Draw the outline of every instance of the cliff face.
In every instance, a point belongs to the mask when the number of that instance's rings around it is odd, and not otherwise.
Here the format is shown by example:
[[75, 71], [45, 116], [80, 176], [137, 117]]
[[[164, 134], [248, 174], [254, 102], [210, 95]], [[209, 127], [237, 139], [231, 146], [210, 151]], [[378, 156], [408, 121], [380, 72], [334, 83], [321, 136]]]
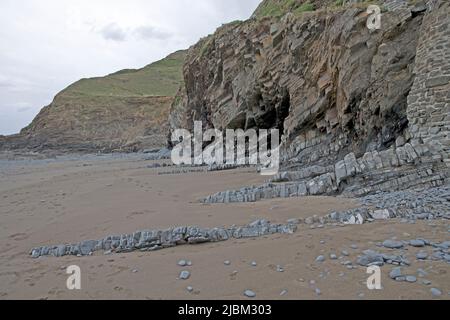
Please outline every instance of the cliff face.
[[166, 58], [138, 70], [124, 70], [101, 78], [83, 79], [71, 85], [56, 96], [51, 104], [43, 109], [28, 127], [24, 128], [18, 135], [3, 138], [0, 142], [0, 149], [16, 149], [24, 149], [36, 151], [53, 150], [76, 152], [86, 152], [135, 151], [147, 148], [165, 147], [168, 130], [167, 120], [170, 108], [178, 88], [183, 81], [182, 76], [182, 67], [186, 52], [181, 51], [170, 55]]
[[[170, 116], [172, 129], [181, 124], [191, 128], [194, 120], [202, 120], [204, 127], [225, 128], [279, 128], [283, 133], [283, 163], [286, 173], [281, 180], [293, 181], [296, 189], [303, 182], [307, 194], [333, 193], [348, 190], [363, 193], [382, 188], [395, 188], [423, 184], [439, 184], [448, 179], [448, 162], [449, 102], [448, 92], [449, 20], [449, 4], [445, 1], [431, 1], [414, 5], [402, 0], [387, 0], [380, 3], [385, 11], [382, 16], [381, 30], [371, 31], [366, 26], [368, 15], [364, 4], [350, 5], [343, 7], [327, 7], [326, 1], [318, 2], [316, 11], [291, 10], [280, 17], [261, 17], [261, 7], [281, 1], [265, 1], [249, 21], [224, 26], [189, 50], [184, 70], [185, 86], [179, 93]], [[418, 174], [423, 168], [424, 176], [405, 178], [412, 174]], [[429, 85], [428, 76], [436, 79]]]

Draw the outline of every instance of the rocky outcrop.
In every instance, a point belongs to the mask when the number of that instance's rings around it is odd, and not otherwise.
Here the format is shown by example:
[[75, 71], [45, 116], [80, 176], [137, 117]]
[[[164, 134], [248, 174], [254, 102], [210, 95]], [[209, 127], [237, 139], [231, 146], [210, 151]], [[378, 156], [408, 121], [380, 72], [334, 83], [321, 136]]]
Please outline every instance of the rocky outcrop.
[[283, 224], [273, 224], [266, 220], [257, 220], [247, 225], [239, 227], [235, 226], [227, 228], [222, 227], [209, 229], [192, 226], [186, 227], [179, 227], [163, 230], [153, 230], [139, 231], [129, 235], [109, 236], [100, 240], [87, 240], [76, 244], [68, 245], [47, 246], [31, 249], [31, 255], [34, 259], [43, 256], [52, 256], [59, 257], [67, 255], [87, 256], [92, 254], [97, 251], [105, 251], [106, 254], [122, 252], [130, 252], [138, 250], [143, 251], [153, 251], [176, 246], [189, 244], [191, 245], [204, 243], [225, 241], [231, 239], [254, 238], [277, 233], [286, 234], [294, 233], [297, 229], [297, 225], [293, 223]]
[[192, 130], [193, 121], [202, 121], [206, 128], [228, 129], [277, 128], [283, 132], [282, 145], [283, 173], [265, 185], [220, 193], [207, 198], [206, 202], [256, 201], [264, 198], [343, 193], [358, 196], [385, 190], [399, 190], [417, 187], [429, 187], [447, 184], [450, 180], [448, 142], [449, 123], [449, 46], [450, 4], [445, 1], [411, 2], [400, 0], [379, 1], [385, 9], [380, 30], [369, 30], [366, 25], [367, 19], [366, 7], [361, 4], [329, 9], [321, 4], [320, 9], [314, 12], [289, 12], [279, 17], [254, 18], [242, 23], [235, 23], [219, 28], [215, 34], [201, 41], [190, 49], [184, 69], [185, 88], [180, 91], [177, 105], [173, 107], [171, 116], [173, 129], [181, 124]]
[[138, 70], [123, 70], [102, 78], [84, 79], [73, 84], [56, 96], [51, 104], [43, 109], [28, 127], [24, 128], [20, 134], [0, 139], [0, 150], [14, 150], [23, 149], [35, 151], [55, 150], [69, 152], [102, 152], [121, 151], [126, 152], [165, 147], [169, 130], [167, 120], [170, 108], [177, 90], [182, 82], [182, 67], [185, 55], [184, 50], [173, 54], [162, 60]]
[[406, 113], [406, 98], [413, 82], [414, 59], [422, 16], [411, 18], [399, 27], [402, 22], [397, 14], [385, 14], [383, 31], [372, 33], [365, 27], [367, 16], [360, 8], [349, 8], [335, 13], [306, 13], [300, 16], [288, 14], [281, 19], [250, 20], [241, 24], [234, 24], [222, 27], [211, 37], [202, 41], [190, 50], [185, 68], [186, 93], [189, 100], [185, 106], [189, 124], [194, 120], [202, 120], [207, 125], [217, 128], [278, 128], [284, 131], [286, 156], [297, 157], [304, 163], [315, 163], [323, 156], [337, 158], [351, 150], [363, 154], [365, 150], [391, 146], [407, 124]]

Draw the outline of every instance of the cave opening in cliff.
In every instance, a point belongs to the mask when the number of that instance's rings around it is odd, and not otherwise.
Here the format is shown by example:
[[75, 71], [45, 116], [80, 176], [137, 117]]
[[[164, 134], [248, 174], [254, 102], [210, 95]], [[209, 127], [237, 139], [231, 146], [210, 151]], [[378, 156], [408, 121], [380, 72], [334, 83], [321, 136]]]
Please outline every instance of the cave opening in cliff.
[[291, 102], [290, 99], [290, 95], [287, 89], [283, 89], [282, 92], [282, 97], [281, 102], [277, 110], [277, 118], [276, 127], [280, 132], [280, 138], [284, 131], [284, 124], [285, 120], [289, 115]]

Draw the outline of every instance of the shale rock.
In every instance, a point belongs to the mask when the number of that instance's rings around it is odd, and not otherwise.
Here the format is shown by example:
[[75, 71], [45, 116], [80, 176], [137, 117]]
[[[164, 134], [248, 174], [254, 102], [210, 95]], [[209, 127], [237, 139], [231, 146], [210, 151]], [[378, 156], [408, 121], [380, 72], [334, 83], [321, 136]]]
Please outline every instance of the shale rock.
[[[274, 234], [293, 234], [297, 229], [297, 225], [290, 224], [286, 225], [280, 224], [273, 224], [263, 219], [254, 221], [248, 225], [239, 227], [235, 226], [228, 228], [201, 228], [192, 226], [178, 227], [170, 229], [160, 230], [152, 230], [138, 231], [132, 234], [128, 234], [115, 236], [109, 236], [103, 239], [97, 241], [95, 240], [83, 241], [77, 244], [35, 248], [31, 250], [30, 255], [34, 258], [51, 255], [57, 257], [68, 255], [84, 256], [89, 255], [97, 251], [118, 252], [129, 252], [138, 250], [143, 251], [152, 251], [187, 244], [193, 245], [208, 242], [216, 242], [225, 241], [231, 238], [236, 238], [234, 239], [257, 237]], [[178, 262], [180, 266], [190, 265], [189, 262], [183, 260]]]

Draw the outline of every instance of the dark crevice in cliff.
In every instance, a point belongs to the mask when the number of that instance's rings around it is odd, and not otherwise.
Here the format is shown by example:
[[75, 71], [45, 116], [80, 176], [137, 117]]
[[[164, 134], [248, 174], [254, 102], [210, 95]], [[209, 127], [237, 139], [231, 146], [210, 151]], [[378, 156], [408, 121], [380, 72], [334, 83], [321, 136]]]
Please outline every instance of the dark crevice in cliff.
[[284, 130], [284, 124], [285, 120], [289, 115], [291, 105], [290, 96], [290, 95], [287, 89], [283, 89], [283, 94], [281, 103], [278, 109], [277, 110], [277, 123], [276, 127], [280, 130], [280, 134], [283, 134]]

